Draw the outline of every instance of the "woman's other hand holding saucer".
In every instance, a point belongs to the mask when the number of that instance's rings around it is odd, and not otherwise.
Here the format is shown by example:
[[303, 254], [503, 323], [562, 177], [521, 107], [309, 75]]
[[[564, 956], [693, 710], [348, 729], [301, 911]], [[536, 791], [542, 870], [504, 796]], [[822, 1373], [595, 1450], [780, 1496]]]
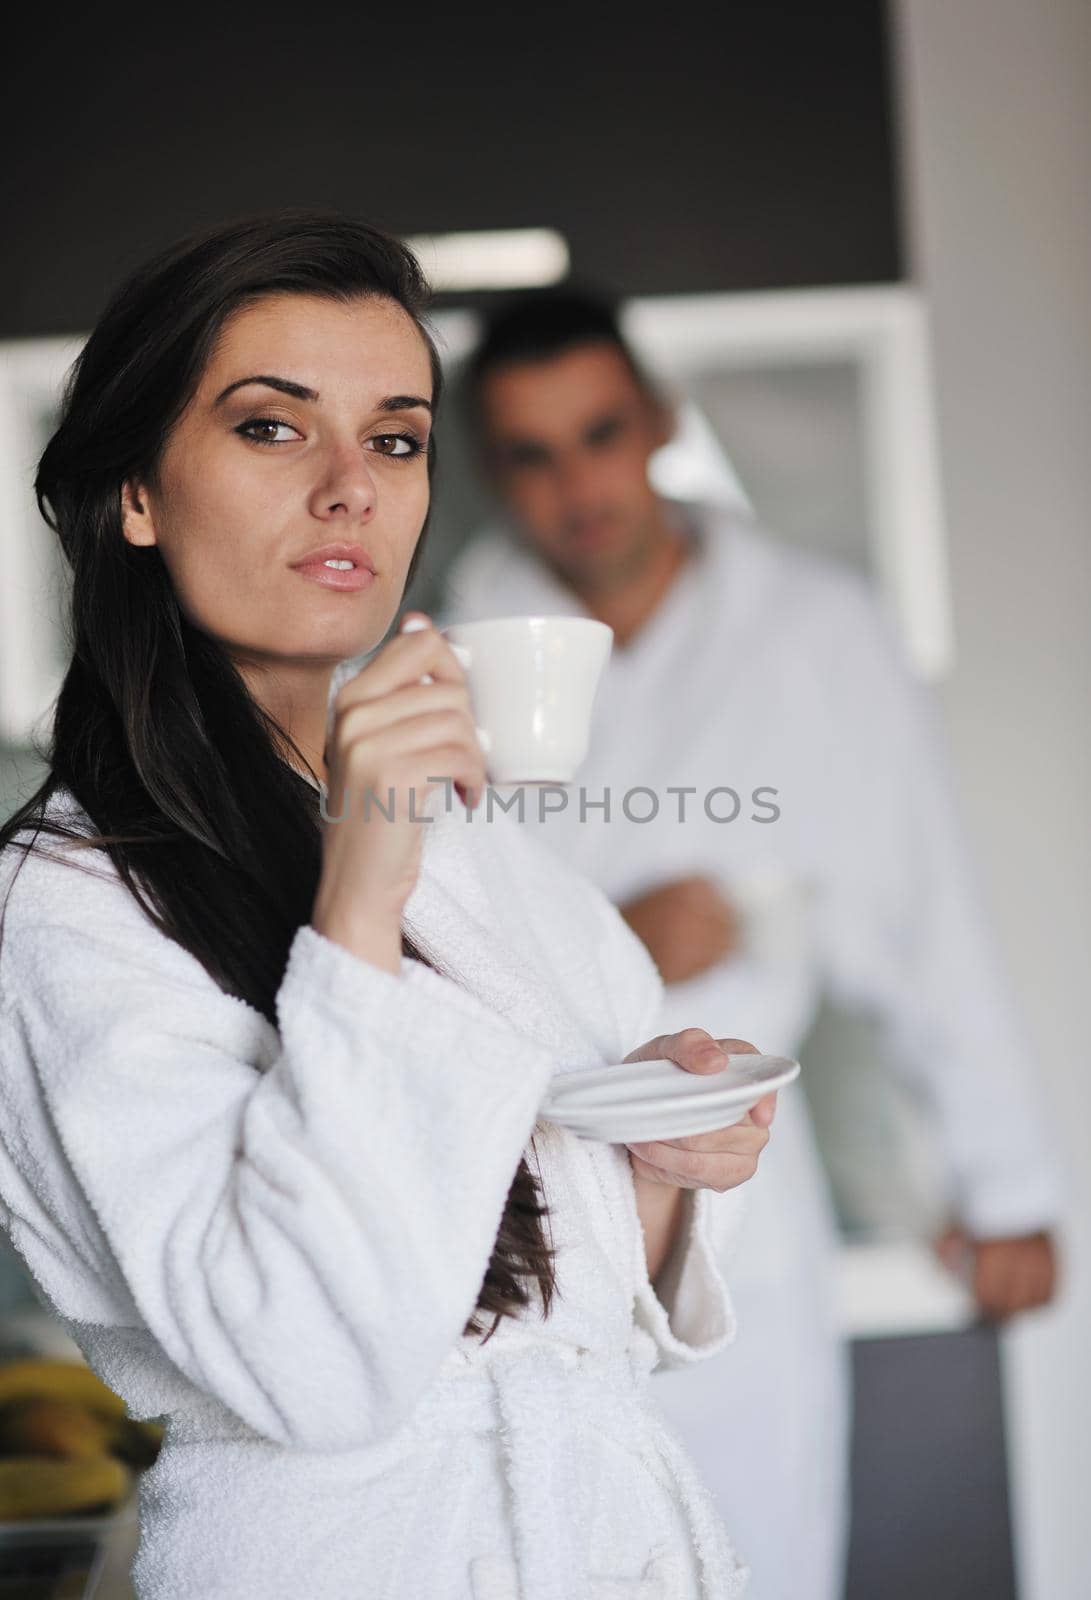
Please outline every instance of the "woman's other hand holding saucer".
[[[756, 1173], [758, 1160], [769, 1139], [778, 1099], [775, 1092], [764, 1096], [740, 1121], [721, 1129], [677, 1139], [628, 1144], [634, 1176], [657, 1184], [692, 1189], [709, 1188], [722, 1193], [747, 1181]], [[728, 1055], [760, 1053], [752, 1043], [735, 1039], [715, 1039], [704, 1029], [690, 1028], [674, 1034], [662, 1035], [644, 1044], [625, 1057], [626, 1062], [667, 1058], [690, 1073], [707, 1074], [723, 1070]]]

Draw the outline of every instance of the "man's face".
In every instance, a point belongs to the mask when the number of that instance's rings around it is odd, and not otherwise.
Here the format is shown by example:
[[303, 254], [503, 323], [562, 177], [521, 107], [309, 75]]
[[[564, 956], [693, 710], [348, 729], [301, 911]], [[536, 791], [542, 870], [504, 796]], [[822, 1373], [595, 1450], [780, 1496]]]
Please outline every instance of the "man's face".
[[574, 588], [585, 592], [606, 590], [640, 572], [664, 536], [661, 506], [648, 480], [648, 458], [668, 437], [663, 411], [638, 381], [621, 352], [609, 342], [583, 344], [548, 359], [518, 362], [492, 370], [483, 378], [479, 397], [484, 449], [493, 486], [523, 535]]

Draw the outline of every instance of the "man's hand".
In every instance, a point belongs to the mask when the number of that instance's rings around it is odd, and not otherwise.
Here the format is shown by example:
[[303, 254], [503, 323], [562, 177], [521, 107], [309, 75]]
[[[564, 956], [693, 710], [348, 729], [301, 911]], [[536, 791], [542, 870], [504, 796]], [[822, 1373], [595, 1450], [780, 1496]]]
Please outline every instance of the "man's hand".
[[936, 1249], [941, 1260], [953, 1271], [968, 1278], [979, 1309], [989, 1320], [1002, 1321], [1022, 1312], [1046, 1305], [1054, 1298], [1057, 1282], [1056, 1250], [1050, 1233], [1040, 1232], [1024, 1236], [974, 1240], [958, 1227], [952, 1227], [937, 1240]]
[[622, 916], [648, 949], [665, 983], [682, 982], [708, 969], [738, 948], [741, 938], [741, 924], [733, 908], [711, 879], [697, 875], [670, 882], [619, 907]]

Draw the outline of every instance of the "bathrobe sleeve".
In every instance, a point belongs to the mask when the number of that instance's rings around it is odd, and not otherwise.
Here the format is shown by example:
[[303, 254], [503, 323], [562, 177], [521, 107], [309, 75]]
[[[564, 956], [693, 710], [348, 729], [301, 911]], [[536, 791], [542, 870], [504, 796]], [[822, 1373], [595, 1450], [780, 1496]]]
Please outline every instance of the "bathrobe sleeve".
[[[653, 1337], [659, 1354], [659, 1367], [666, 1369], [688, 1365], [718, 1353], [734, 1339], [736, 1326], [730, 1295], [717, 1260], [729, 1252], [745, 1209], [743, 1186], [721, 1195], [709, 1190], [682, 1190], [683, 1214], [672, 1252], [654, 1287], [648, 1275], [645, 1239], [638, 1224], [635, 1274], [634, 1323]], [[622, 1057], [664, 1031], [660, 1019], [663, 996], [662, 980], [648, 952], [618, 911], [596, 887], [588, 885], [595, 898], [602, 938], [606, 941], [619, 1012], [629, 1022]]]
[[[722, 1225], [735, 1232], [745, 1203], [738, 1190], [722, 1195], [704, 1189], [682, 1191], [683, 1217], [672, 1253], [653, 1286], [648, 1276], [643, 1235], [640, 1239], [638, 1287], [634, 1307], [634, 1322], [652, 1336], [659, 1352], [659, 1366], [663, 1370], [686, 1366], [719, 1353], [735, 1339], [736, 1325], [733, 1305], [711, 1241]], [[723, 1216], [716, 1214], [722, 1202], [727, 1202]]]
[[832, 818], [827, 833], [839, 853], [824, 883], [821, 948], [831, 992], [842, 1002], [877, 1015], [889, 1045], [889, 1058], [907, 1081], [935, 1105], [958, 1216], [979, 1237], [1026, 1233], [1055, 1224], [1060, 1208], [1058, 1176], [1051, 1155], [1035, 1057], [983, 909], [983, 898], [965, 844], [936, 710], [925, 689], [909, 677], [889, 624], [862, 586], [845, 586], [825, 624], [831, 646], [827, 681], [840, 709], [837, 794], [851, 810], [851, 828], [843, 816]]
[[277, 998], [278, 1031], [250, 1007], [224, 994], [189, 953], [156, 931], [120, 883], [32, 856], [18, 875], [8, 905], [0, 968], [6, 1101], [0, 1143], [0, 1193], [24, 1218], [16, 1246], [62, 1316], [147, 1330], [183, 1376], [265, 1438], [286, 1446], [325, 1450], [365, 1447], [389, 1436], [406, 1420], [474, 1311], [508, 1192], [552, 1069], [551, 1057], [444, 976], [404, 958], [398, 977], [359, 959], [306, 925], [297, 930]]

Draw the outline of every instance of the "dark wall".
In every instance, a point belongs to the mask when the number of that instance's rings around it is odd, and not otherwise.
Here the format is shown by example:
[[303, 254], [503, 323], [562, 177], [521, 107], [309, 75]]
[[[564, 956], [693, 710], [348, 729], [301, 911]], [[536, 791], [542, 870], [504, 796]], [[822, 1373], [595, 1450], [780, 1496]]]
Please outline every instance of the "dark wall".
[[635, 294], [884, 281], [900, 276], [885, 19], [881, 0], [825, 5], [760, 0], [703, 7], [436, 6], [356, 6], [342, 19], [301, 8], [290, 23], [266, 6], [231, 12], [217, 29], [202, 12], [152, 11], [144, 32], [104, 29], [102, 8], [87, 23], [65, 22], [65, 11], [41, 8], [48, 22], [26, 24], [18, 49], [8, 52], [3, 85], [7, 239], [0, 263], [0, 337], [86, 329], [115, 280], [148, 253], [195, 226], [282, 204], [332, 204], [403, 232], [551, 224], [568, 236], [577, 273]]

